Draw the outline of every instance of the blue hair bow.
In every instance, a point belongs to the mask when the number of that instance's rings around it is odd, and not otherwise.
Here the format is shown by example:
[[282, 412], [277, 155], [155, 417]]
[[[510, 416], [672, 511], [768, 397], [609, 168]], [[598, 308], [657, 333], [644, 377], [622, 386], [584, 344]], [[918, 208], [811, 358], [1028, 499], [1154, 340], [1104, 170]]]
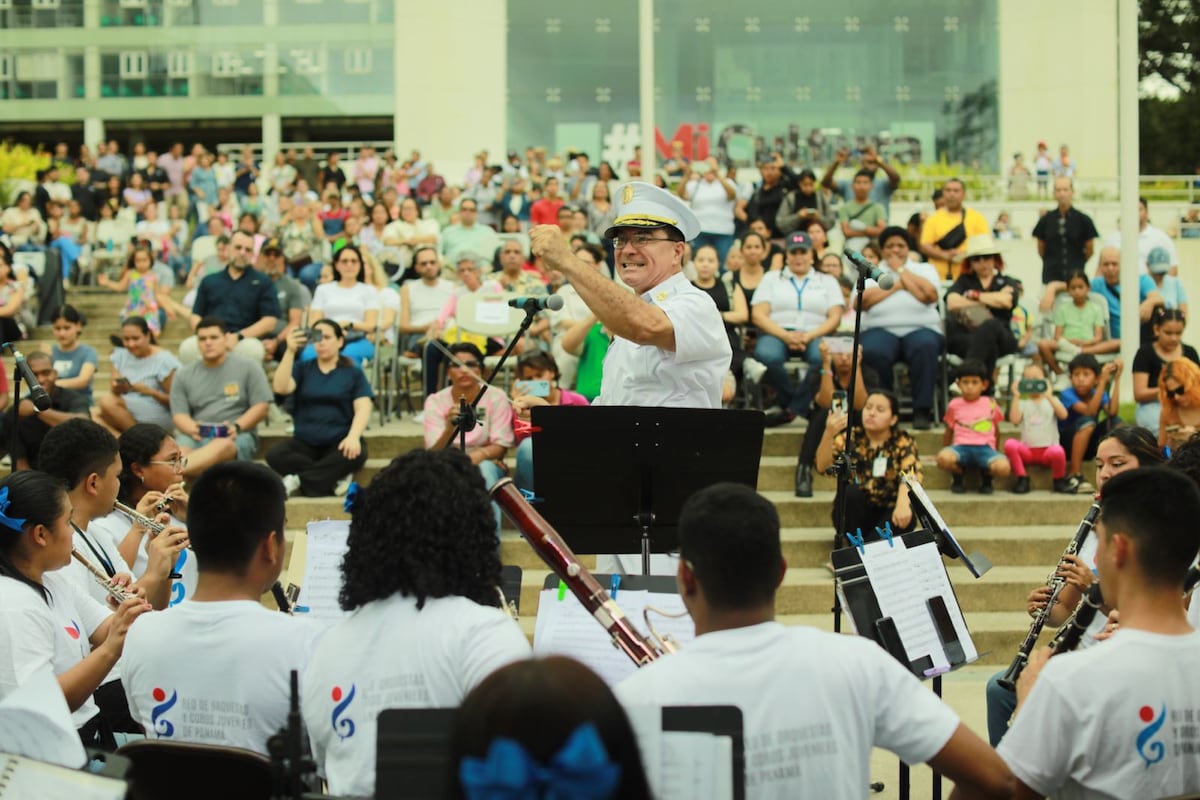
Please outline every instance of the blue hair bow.
[[578, 726], [547, 766], [536, 762], [519, 742], [506, 738], [498, 738], [491, 743], [485, 759], [465, 757], [459, 767], [460, 783], [468, 800], [518, 800], [537, 796], [549, 800], [601, 800], [612, 796], [621, 780], [621, 766], [611, 762], [594, 725], [589, 722]]
[[27, 520], [23, 518], [16, 518], [8, 517], [6, 513], [11, 503], [9, 496], [9, 487], [0, 488], [0, 524], [18, 533], [22, 533]]
[[352, 481], [349, 485], [344, 500], [344, 511], [351, 514], [356, 504], [360, 499], [361, 487], [356, 481]]

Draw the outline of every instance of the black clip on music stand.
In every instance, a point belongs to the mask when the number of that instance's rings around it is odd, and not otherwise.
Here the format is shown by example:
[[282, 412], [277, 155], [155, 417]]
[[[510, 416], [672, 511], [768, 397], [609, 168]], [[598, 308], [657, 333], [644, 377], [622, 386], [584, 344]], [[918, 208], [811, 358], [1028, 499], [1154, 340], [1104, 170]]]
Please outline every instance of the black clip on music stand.
[[677, 548], [676, 526], [683, 502], [698, 490], [718, 482], [733, 482], [756, 488], [765, 417], [756, 410], [718, 410], [635, 407], [536, 407], [532, 411], [535, 484], [539, 501], [539, 511], [577, 554], [641, 552], [643, 574], [649, 575], [650, 553], [667, 553]]

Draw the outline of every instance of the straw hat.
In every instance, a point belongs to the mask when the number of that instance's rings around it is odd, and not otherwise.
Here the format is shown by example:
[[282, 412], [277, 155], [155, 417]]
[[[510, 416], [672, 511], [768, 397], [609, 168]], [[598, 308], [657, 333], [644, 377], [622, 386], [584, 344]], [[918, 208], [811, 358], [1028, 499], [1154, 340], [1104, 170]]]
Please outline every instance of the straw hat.
[[974, 235], [966, 240], [965, 259], [984, 256], [996, 256], [1002, 253], [994, 238], [990, 233]]

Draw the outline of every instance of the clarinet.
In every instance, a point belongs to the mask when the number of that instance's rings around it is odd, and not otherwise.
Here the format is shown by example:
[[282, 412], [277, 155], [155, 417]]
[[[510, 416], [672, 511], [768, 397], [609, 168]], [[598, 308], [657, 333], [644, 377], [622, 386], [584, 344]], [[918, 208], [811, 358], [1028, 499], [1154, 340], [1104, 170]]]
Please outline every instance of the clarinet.
[[102, 570], [94, 564], [76, 548], [72, 546], [72, 556], [84, 566], [104, 589], [118, 604], [136, 595], [117, 584]]
[[1045, 606], [1035, 616], [1026, 637], [1009, 667], [997, 681], [1000, 686], [1009, 691], [1015, 691], [1016, 682], [1025, 666], [1049, 617], [1051, 611], [1058, 602], [1058, 598], [1067, 581], [1055, 573], [1067, 556], [1076, 555], [1088, 535], [1092, 530], [1100, 509], [1099, 501], [1094, 501], [1065, 550], [1058, 564], [1047, 580], [1047, 586], [1051, 588], [1051, 594]]
[[1055, 654], [1072, 651], [1077, 647], [1087, 629], [1091, 625], [1103, 602], [1103, 598], [1100, 583], [1095, 581], [1089, 588], [1066, 623], [1060, 628], [1049, 645]]
[[492, 497], [542, 559], [559, 577], [612, 638], [613, 643], [640, 667], [660, 657], [661, 653], [629, 622], [624, 613], [601, 585], [581, 563], [554, 528], [526, 501], [510, 478], [503, 478], [490, 489]]

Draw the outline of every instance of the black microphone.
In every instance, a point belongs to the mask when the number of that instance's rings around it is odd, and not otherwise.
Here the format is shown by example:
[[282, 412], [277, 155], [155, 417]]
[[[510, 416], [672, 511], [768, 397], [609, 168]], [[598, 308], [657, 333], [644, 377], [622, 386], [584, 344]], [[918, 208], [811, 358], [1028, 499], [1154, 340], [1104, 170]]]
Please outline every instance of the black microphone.
[[866, 259], [860, 252], [850, 249], [845, 249], [842, 254], [852, 262], [861, 274], [876, 281], [881, 289], [887, 290], [892, 288], [895, 282], [895, 277], [892, 272], [883, 270]]
[[562, 296], [554, 294], [549, 295], [532, 297], [519, 297], [508, 300], [508, 305], [515, 308], [519, 308], [529, 311], [539, 311], [547, 309], [554, 310], [559, 310], [563, 308], [564, 302]]
[[51, 406], [51, 399], [45, 390], [40, 384], [29, 366], [23, 354], [10, 342], [3, 345], [10, 350], [23, 379], [29, 387], [29, 396], [38, 412], [48, 410]]

